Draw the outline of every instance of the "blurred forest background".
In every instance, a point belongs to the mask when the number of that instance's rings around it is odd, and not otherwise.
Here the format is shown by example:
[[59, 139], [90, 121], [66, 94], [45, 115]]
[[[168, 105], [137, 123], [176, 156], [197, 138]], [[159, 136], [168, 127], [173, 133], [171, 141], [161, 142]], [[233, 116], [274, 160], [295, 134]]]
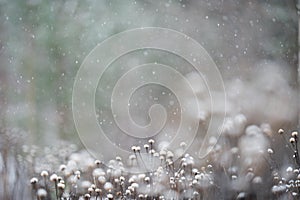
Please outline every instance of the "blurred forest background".
[[72, 116], [72, 89], [76, 73], [87, 54], [98, 44], [105, 39], [119, 32], [134, 28], [154, 26], [173, 29], [184, 33], [195, 39], [205, 48], [216, 63], [223, 76], [228, 97], [228, 116], [240, 113], [245, 114], [249, 123], [268, 122], [275, 128], [282, 127], [290, 127], [297, 124], [298, 101], [297, 86], [298, 41], [297, 36], [298, 19], [295, 2], [291, 0], [238, 1], [234, 0], [223, 1], [219, 0], [200, 1], [196, 0], [166, 0], [162, 1], [142, 0], [104, 0], [100, 1], [94, 0], [81, 1], [77, 0], [55, 0], [51, 1], [35, 0], [0, 0], [0, 128], [17, 128], [28, 133], [27, 141], [31, 143], [48, 143], [54, 142], [58, 139], [64, 139], [79, 143]]

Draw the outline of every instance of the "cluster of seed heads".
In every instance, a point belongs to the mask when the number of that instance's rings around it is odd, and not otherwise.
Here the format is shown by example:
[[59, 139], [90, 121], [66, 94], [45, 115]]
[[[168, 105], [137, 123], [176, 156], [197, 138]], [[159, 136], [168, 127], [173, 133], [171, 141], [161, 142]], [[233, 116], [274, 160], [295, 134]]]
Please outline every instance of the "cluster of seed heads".
[[[299, 160], [298, 143], [298, 132], [293, 130], [290, 134], [286, 134], [284, 130], [279, 128], [278, 132], [284, 139], [288, 147], [292, 152], [292, 160], [295, 162], [290, 166], [286, 167], [284, 171], [280, 173], [278, 167], [275, 168], [272, 173], [273, 179], [273, 183], [274, 183], [271, 189], [272, 193], [274, 194], [277, 199], [283, 199], [284, 197], [288, 199], [299, 199], [300, 197], [300, 164]], [[273, 150], [270, 150], [269, 153], [272, 154], [274, 153]]]
[[[158, 151], [154, 148], [154, 140], [150, 139], [143, 149], [139, 146], [132, 146], [131, 150], [133, 154], [129, 157], [129, 162], [126, 167], [122, 159], [119, 155], [114, 159], [109, 161], [106, 166], [101, 160], [95, 160], [86, 168], [74, 168], [70, 169], [70, 162], [60, 165], [59, 170], [50, 174], [48, 171], [43, 170], [38, 177], [33, 177], [30, 181], [34, 195], [40, 200], [45, 199], [65, 199], [69, 200], [78, 199], [93, 199], [97, 200], [104, 199], [164, 199], [179, 198], [198, 199], [204, 196], [205, 189], [214, 188], [213, 166], [209, 164], [198, 169], [195, 165], [194, 159], [191, 155], [187, 154], [181, 156], [177, 163], [174, 159], [174, 153], [166, 149]], [[143, 170], [138, 171], [133, 171], [138, 168]], [[153, 163], [159, 163], [157, 166]], [[180, 145], [185, 147], [185, 144]]]
[[[298, 131], [293, 131], [288, 135], [281, 129], [277, 132], [283, 136], [293, 154], [293, 164], [285, 168], [284, 174], [281, 167], [276, 160], [276, 151], [267, 145], [259, 149], [241, 146], [242, 143], [232, 143], [229, 147], [220, 143], [212, 147], [207, 157], [202, 162], [187, 153], [178, 157], [176, 153], [165, 148], [161, 149], [156, 148], [155, 142], [152, 138], [144, 145], [135, 145], [131, 147], [131, 155], [124, 160], [120, 155], [107, 162], [92, 158], [85, 153], [74, 153], [67, 157], [64, 163], [55, 170], [43, 170], [30, 180], [33, 196], [39, 200], [45, 199], [68, 200], [133, 199], [210, 199], [228, 197], [235, 199], [255, 199], [259, 193], [252, 190], [262, 187], [269, 188], [269, 193], [264, 191], [262, 197], [277, 199], [287, 198], [292, 199], [299, 199], [300, 189], [300, 171], [298, 148]], [[259, 171], [254, 163], [245, 165], [244, 161], [252, 162], [259, 157], [264, 158], [270, 167], [271, 181]], [[265, 131], [259, 133], [260, 130], [266, 130], [255, 126], [245, 128], [245, 134], [241, 134], [238, 139], [255, 139], [265, 135]], [[222, 165], [222, 158], [227, 155], [231, 155], [236, 158], [229, 164]], [[183, 141], [178, 148], [185, 149], [186, 145]], [[271, 127], [267, 127], [268, 136], [272, 134]], [[232, 135], [224, 135], [223, 140], [229, 139]], [[259, 154], [251, 154], [254, 150]], [[264, 157], [269, 154], [269, 158]], [[265, 172], [269, 169], [264, 168]]]

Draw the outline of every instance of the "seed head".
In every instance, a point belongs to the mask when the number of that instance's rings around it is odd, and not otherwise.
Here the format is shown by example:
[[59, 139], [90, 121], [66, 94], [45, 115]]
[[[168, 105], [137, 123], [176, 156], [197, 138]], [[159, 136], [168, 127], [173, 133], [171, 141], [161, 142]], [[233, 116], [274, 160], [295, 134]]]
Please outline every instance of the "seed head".
[[122, 162], [122, 159], [119, 155], [118, 157], [117, 155], [116, 160], [120, 162], [121, 160]]
[[291, 135], [293, 136], [291, 137], [297, 138], [298, 134], [298, 132], [297, 131], [293, 131]]
[[60, 171], [64, 171], [66, 169], [66, 165], [60, 165], [59, 169]]
[[64, 181], [62, 180], [64, 179], [60, 176], [57, 177], [58, 182]]
[[148, 183], [150, 182], [150, 177], [145, 177], [144, 180], [147, 184]]
[[43, 177], [47, 177], [49, 175], [47, 171], [43, 170], [41, 173], [42, 178]]
[[90, 187], [94, 190], [96, 189], [95, 183], [94, 185], [93, 183]]
[[91, 195], [89, 194], [85, 194], [84, 197], [85, 200], [89, 200], [91, 197]]
[[154, 155], [155, 152], [157, 152], [153, 149], [152, 149], [148, 152], [152, 155]]
[[113, 198], [113, 195], [111, 194], [107, 194], [107, 198], [110, 200], [114, 199]]
[[57, 186], [59, 189], [64, 190], [65, 188], [65, 184], [62, 183], [58, 183]]
[[295, 144], [295, 138], [293, 137], [291, 137], [289, 141], [289, 142], [293, 144], [294, 142]]
[[131, 192], [128, 188], [125, 192], [126, 195], [131, 195]]
[[180, 145], [181, 148], [185, 148], [186, 147], [186, 143], [185, 142], [181, 142]]
[[170, 151], [168, 151], [167, 154], [167, 158], [172, 159], [174, 156], [174, 154]]
[[151, 146], [152, 145], [155, 143], [154, 139], [149, 139], [148, 142]]
[[31, 177], [30, 183], [34, 185], [35, 184], [38, 182], [38, 179], [34, 177], [32, 179]]
[[57, 180], [58, 182], [58, 176], [56, 174], [52, 174], [50, 177], [50, 181], [56, 182]]
[[283, 129], [279, 129], [278, 132], [280, 135], [284, 133], [284, 130]]
[[269, 154], [273, 154], [274, 153], [272, 149], [270, 148], [268, 148], [267, 151]]
[[79, 175], [81, 174], [79, 170], [75, 171], [74, 174], [78, 176]]
[[95, 191], [98, 195], [102, 192], [102, 190], [98, 188], [96, 188]]
[[125, 177], [121, 176], [119, 177], [121, 178], [119, 178], [121, 182], [124, 182], [125, 181]]
[[136, 151], [139, 152], [140, 152], [141, 149], [140, 146], [136, 146]]
[[96, 160], [93, 162], [97, 165], [100, 165], [101, 163], [101, 161], [100, 160]]
[[132, 146], [131, 149], [134, 153], [137, 151], [136, 146]]
[[147, 151], [149, 149], [149, 145], [147, 144], [145, 144], [144, 147]]
[[88, 187], [88, 192], [91, 193], [95, 190], [94, 189], [90, 187], [89, 189]]

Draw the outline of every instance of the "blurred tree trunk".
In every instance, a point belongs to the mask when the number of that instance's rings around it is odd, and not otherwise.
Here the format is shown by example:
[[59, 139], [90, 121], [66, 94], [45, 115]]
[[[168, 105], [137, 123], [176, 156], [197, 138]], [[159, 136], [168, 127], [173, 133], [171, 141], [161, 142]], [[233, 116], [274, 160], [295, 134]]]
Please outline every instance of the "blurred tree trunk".
[[[6, 121], [7, 103], [7, 95], [8, 85], [7, 72], [7, 68], [5, 67], [5, 63], [2, 62], [2, 67], [0, 67], [0, 114], [1, 118], [0, 125], [1, 128], [5, 128], [6, 126]], [[3, 56], [4, 51], [4, 47], [1, 42], [0, 45], [0, 58], [4, 57]], [[6, 59], [2, 59], [0, 60], [4, 60]]]

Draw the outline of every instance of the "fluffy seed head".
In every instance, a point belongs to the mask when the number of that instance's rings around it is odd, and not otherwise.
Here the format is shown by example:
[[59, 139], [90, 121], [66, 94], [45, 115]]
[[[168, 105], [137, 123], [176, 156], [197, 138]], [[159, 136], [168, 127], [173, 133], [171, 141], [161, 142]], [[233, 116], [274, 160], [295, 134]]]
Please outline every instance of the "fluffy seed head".
[[101, 163], [101, 161], [100, 160], [96, 160], [93, 162], [97, 165], [100, 165]]
[[149, 145], [147, 144], [145, 144], [144, 147], [147, 151], [149, 149]]
[[269, 154], [273, 154], [274, 153], [272, 149], [270, 148], [269, 147], [267, 151]]
[[32, 184], [36, 184], [38, 181], [38, 179], [34, 177], [32, 179], [31, 177], [30, 183]]
[[58, 176], [56, 174], [52, 174], [50, 177], [50, 181], [56, 182], [57, 180], [58, 182]]
[[91, 193], [95, 190], [94, 189], [90, 187], [89, 189], [88, 187], [88, 192]]
[[87, 200], [91, 198], [91, 195], [89, 194], [85, 194], [84, 196], [84, 200], [85, 199]]
[[64, 171], [66, 169], [66, 165], [60, 165], [59, 169], [60, 171]]
[[111, 194], [107, 194], [107, 198], [110, 200], [114, 199], [113, 198], [113, 195]]
[[154, 139], [149, 139], [148, 142], [149, 144], [153, 145], [155, 143]]
[[293, 136], [291, 137], [297, 138], [298, 134], [298, 132], [297, 131], [293, 131], [291, 135]]
[[102, 192], [101, 189], [97, 188], [96, 187], [95, 191], [98, 195]]
[[279, 129], [278, 132], [279, 134], [283, 134], [284, 132], [284, 130], [283, 129]]
[[45, 170], [44, 169], [41, 173], [42, 178], [43, 177], [47, 177], [49, 175], [47, 171]]
[[294, 142], [295, 144], [295, 138], [293, 137], [291, 137], [289, 141], [289, 142], [293, 144]]
[[117, 155], [116, 160], [120, 162], [121, 160], [122, 162], [122, 159], [119, 155], [118, 157]]
[[65, 184], [62, 183], [58, 183], [57, 186], [59, 189], [64, 190], [65, 188]]

